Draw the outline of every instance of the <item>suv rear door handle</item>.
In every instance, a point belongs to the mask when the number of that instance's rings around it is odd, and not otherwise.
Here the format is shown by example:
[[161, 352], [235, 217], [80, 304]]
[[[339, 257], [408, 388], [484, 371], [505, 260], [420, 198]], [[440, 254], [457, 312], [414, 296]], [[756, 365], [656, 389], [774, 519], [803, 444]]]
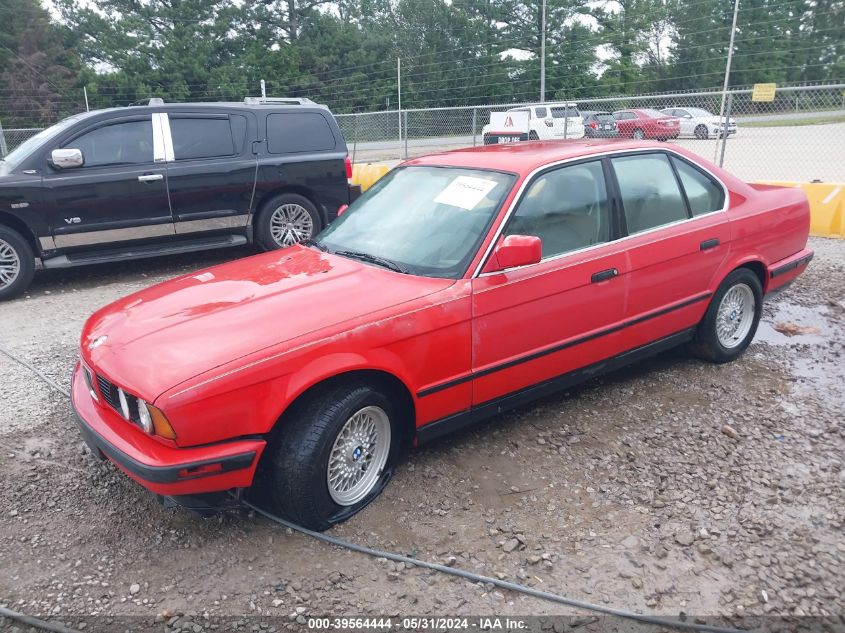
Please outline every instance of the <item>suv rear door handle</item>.
[[163, 179], [163, 174], [146, 174], [138, 176], [138, 182], [149, 182], [158, 181]]
[[611, 279], [618, 276], [618, 270], [615, 268], [605, 270], [594, 273], [591, 277], [591, 283], [597, 283], [606, 280]]
[[710, 238], [712, 239], [705, 240], [700, 243], [700, 250], [704, 251], [705, 250], [711, 249], [719, 246], [720, 242], [719, 238]]

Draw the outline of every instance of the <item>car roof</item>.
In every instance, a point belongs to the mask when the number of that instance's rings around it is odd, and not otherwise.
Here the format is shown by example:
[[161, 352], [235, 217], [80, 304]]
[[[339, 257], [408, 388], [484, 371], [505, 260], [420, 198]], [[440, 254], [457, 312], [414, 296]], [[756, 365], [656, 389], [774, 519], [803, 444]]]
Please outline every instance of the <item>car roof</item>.
[[579, 105], [575, 102], [547, 102], [543, 103], [526, 104], [519, 106], [515, 106], [507, 110], [512, 111], [528, 108], [545, 107], [576, 107]]
[[133, 105], [100, 109], [84, 113], [87, 117], [110, 112], [142, 113], [149, 112], [160, 112], [184, 110], [189, 111], [195, 111], [199, 109], [207, 109], [220, 108], [252, 111], [257, 109], [270, 110], [311, 111], [317, 110], [324, 111], [329, 110], [328, 106], [316, 103], [300, 104], [258, 103], [230, 102], [181, 102], [177, 103], [166, 103], [146, 105]]
[[406, 161], [402, 165], [423, 165], [489, 169], [525, 175], [538, 168], [554, 162], [604, 153], [609, 151], [647, 149], [665, 149], [665, 144], [655, 142], [611, 139], [585, 139], [575, 141], [539, 141], [520, 143], [486, 145], [454, 150], [425, 156]]

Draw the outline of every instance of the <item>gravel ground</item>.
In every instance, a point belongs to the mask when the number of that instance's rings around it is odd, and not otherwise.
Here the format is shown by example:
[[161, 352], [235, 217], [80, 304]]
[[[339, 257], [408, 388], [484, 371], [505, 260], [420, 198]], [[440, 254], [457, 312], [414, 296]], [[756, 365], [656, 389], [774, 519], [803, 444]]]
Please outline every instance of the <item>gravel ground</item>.
[[[758, 339], [739, 361], [721, 366], [705, 364], [675, 350], [411, 453], [382, 497], [359, 516], [331, 531], [335, 536], [602, 604], [662, 615], [781, 630], [842, 630], [845, 619], [845, 494], [845, 426], [845, 349], [845, 241], [812, 239], [817, 258], [793, 286], [766, 306]], [[209, 520], [163, 506], [109, 464], [97, 464], [81, 443], [68, 402], [19, 366], [0, 356], [5, 386], [0, 395], [0, 606], [97, 631], [277, 630], [306, 628], [308, 615], [332, 615], [435, 615], [562, 616], [531, 623], [547, 630], [632, 630], [617, 620], [586, 617], [585, 612], [325, 545], [239, 510]], [[28, 297], [0, 305], [0, 347], [24, 357], [66, 388], [83, 320], [96, 308], [144, 285], [246, 253], [232, 251], [104, 267], [39, 273]], [[774, 329], [785, 321], [817, 329], [791, 338]], [[0, 630], [29, 630], [0, 617]]]

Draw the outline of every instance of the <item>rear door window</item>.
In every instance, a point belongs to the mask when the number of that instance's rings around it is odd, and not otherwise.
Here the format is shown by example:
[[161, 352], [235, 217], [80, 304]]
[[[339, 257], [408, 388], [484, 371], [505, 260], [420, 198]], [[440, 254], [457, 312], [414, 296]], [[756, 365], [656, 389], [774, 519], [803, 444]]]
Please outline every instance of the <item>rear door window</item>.
[[169, 120], [175, 159], [180, 160], [209, 158], [230, 156], [235, 153], [233, 137], [228, 116], [214, 117], [186, 117], [169, 115]]
[[611, 162], [615, 171], [629, 235], [689, 218], [686, 205], [668, 157], [661, 153], [644, 154], [611, 158]]
[[323, 115], [317, 112], [287, 112], [270, 114], [267, 118], [267, 128], [268, 152], [276, 154], [325, 151], [335, 149], [337, 144], [333, 131], [329, 123]]
[[707, 175], [685, 161], [672, 157], [672, 161], [676, 168], [683, 187], [693, 216], [703, 215], [721, 209], [724, 203], [724, 193], [722, 188]]

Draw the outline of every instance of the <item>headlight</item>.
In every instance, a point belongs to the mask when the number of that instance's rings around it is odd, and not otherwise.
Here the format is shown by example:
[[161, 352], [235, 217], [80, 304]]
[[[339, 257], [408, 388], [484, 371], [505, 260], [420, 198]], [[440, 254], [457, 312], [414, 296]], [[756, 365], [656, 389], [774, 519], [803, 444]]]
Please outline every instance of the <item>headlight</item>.
[[155, 430], [152, 418], [145, 402], [139, 398], [137, 401], [137, 406], [140, 425], [145, 432], [152, 434]]

